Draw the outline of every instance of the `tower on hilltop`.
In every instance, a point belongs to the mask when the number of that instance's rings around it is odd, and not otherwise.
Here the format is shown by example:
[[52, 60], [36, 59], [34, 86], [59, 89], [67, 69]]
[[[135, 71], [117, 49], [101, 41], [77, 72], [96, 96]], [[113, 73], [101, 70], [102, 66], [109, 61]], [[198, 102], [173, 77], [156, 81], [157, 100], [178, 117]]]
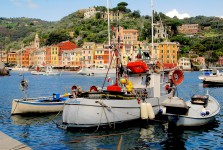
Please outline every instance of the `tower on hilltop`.
[[37, 33], [36, 33], [34, 41], [34, 47], [38, 49], [40, 44], [40, 41]]

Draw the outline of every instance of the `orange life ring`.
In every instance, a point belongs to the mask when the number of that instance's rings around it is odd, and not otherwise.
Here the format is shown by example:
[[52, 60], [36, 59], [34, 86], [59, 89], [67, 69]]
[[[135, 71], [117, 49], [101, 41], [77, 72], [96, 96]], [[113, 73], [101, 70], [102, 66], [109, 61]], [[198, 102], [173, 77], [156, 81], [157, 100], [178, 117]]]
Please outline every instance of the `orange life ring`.
[[72, 91], [77, 89], [77, 86], [73, 85], [71, 88]]
[[92, 92], [96, 91], [97, 93], [98, 89], [96, 86], [91, 86], [90, 88], [90, 92]]
[[172, 80], [174, 85], [178, 85], [182, 83], [184, 79], [184, 75], [182, 70], [177, 69], [173, 71], [171, 77]]

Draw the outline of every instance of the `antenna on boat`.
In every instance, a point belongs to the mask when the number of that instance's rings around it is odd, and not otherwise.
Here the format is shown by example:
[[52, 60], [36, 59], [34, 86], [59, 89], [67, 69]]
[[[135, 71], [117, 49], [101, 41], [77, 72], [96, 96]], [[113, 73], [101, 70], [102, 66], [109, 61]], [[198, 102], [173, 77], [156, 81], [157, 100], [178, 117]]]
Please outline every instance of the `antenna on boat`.
[[152, 47], [151, 48], [152, 58], [154, 58], [153, 53], [154, 45], [154, 41], [153, 37], [154, 33], [154, 29], [152, 28], [154, 28], [153, 17], [153, 0], [151, 0], [151, 30], [152, 38], [151, 45]]
[[109, 61], [108, 62], [112, 61], [110, 59], [110, 49], [111, 45], [110, 32], [110, 19], [109, 6], [109, 0], [107, 0], [107, 13], [108, 17], [107, 15], [108, 30], [108, 43], [109, 47], [108, 45], [109, 51], [109, 59], [108, 57]]
[[22, 90], [24, 94], [24, 98], [27, 99], [27, 94], [28, 84], [27, 79], [26, 81], [23, 74], [23, 77], [20, 83], [21, 90]]

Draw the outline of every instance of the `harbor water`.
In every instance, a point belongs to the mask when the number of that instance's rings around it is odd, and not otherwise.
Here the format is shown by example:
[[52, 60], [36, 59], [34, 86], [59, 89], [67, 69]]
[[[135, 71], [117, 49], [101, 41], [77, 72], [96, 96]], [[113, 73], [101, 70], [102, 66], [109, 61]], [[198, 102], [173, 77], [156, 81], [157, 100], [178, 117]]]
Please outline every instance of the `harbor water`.
[[89, 76], [81, 76], [74, 73], [63, 73], [59, 76], [39, 76], [31, 75], [30, 72], [25, 72], [23, 76], [19, 76], [19, 72], [11, 72], [11, 76], [0, 77], [0, 131], [23, 143], [36, 150], [79, 150], [112, 149], [117, 149], [117, 148], [134, 150], [149, 149], [171, 149], [175, 150], [180, 149], [210, 149], [218, 150], [223, 149], [223, 87], [204, 87], [198, 77], [202, 72], [185, 72], [184, 74], [185, 78], [183, 83], [177, 87], [177, 93], [178, 97], [188, 100], [195, 94], [206, 94], [207, 90], [211, 95], [217, 99], [221, 106], [221, 110], [214, 122], [206, 126], [197, 128], [172, 128], [168, 126], [168, 123], [161, 121], [148, 122], [147, 125], [143, 126], [130, 125], [124, 128], [118, 128], [114, 130], [84, 131], [81, 130], [67, 131], [57, 127], [56, 122], [62, 119], [61, 113], [37, 116], [32, 115], [26, 116], [14, 115], [16, 116], [10, 116], [12, 99], [24, 97], [24, 93], [20, 90], [20, 82], [23, 77], [28, 81], [28, 86], [27, 97], [50, 96], [54, 93], [62, 93], [70, 92], [70, 90], [73, 85], [80, 85], [84, 91], [89, 89], [87, 88], [93, 85], [102, 87], [104, 76], [99, 77]]

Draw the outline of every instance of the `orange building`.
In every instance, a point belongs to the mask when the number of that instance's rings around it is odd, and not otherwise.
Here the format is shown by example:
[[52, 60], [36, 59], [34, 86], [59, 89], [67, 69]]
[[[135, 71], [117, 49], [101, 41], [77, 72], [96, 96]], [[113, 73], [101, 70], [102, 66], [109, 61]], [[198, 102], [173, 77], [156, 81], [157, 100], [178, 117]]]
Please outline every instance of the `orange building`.
[[18, 65], [22, 67], [29, 67], [30, 65], [30, 57], [29, 59], [30, 55], [29, 57], [31, 51], [33, 51], [37, 49], [35, 48], [23, 48], [25, 49], [18, 50], [17, 53], [16, 62], [17, 60], [17, 65]]
[[109, 52], [108, 45], [104, 46], [106, 45], [101, 44], [97, 44], [95, 49], [94, 58], [94, 63], [96, 68], [105, 68], [103, 67], [108, 68], [109, 66]]
[[16, 52], [9, 52], [8, 55], [8, 63], [12, 64], [16, 64], [16, 54], [17, 56]]
[[46, 65], [51, 65], [51, 48], [50, 47], [46, 47], [46, 56], [45, 57], [46, 61], [45, 59]]

